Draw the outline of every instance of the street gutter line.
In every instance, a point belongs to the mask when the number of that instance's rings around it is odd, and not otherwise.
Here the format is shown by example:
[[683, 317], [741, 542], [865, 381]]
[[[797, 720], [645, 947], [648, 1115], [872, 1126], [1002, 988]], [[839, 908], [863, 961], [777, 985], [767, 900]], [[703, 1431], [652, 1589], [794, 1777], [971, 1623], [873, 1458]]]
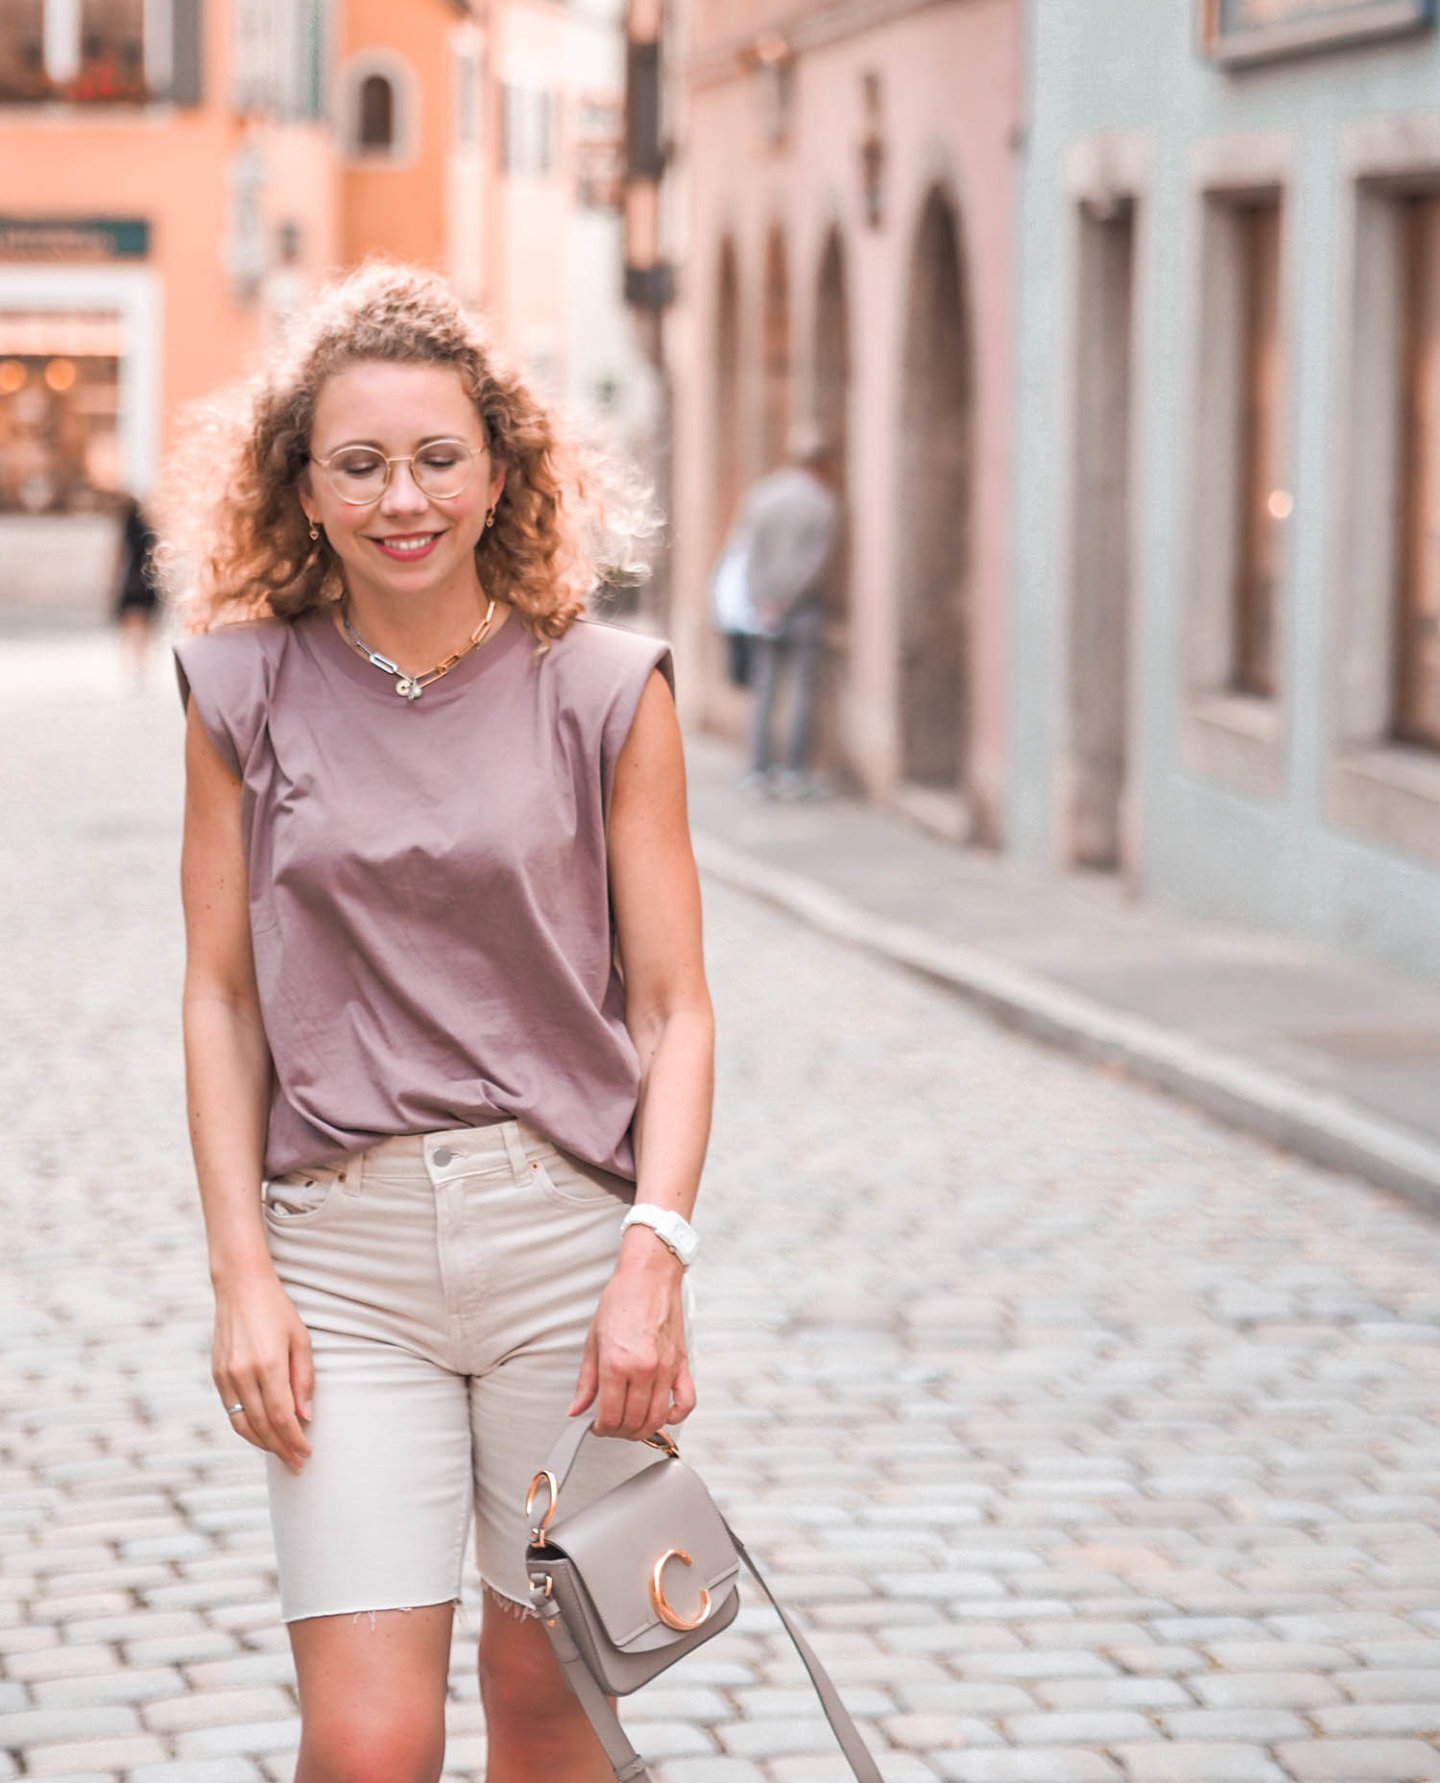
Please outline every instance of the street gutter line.
[[1148, 1019], [1117, 1012], [1095, 999], [1061, 987], [1037, 973], [874, 914], [803, 875], [772, 867], [719, 839], [697, 831], [693, 840], [700, 870], [722, 883], [784, 910], [829, 937], [903, 967], [966, 998], [1009, 1027], [1162, 1088], [1232, 1125], [1330, 1169], [1359, 1175], [1401, 1195], [1431, 1215], [1440, 1215], [1440, 1149], [1395, 1125], [1203, 1043], [1180, 1037]]

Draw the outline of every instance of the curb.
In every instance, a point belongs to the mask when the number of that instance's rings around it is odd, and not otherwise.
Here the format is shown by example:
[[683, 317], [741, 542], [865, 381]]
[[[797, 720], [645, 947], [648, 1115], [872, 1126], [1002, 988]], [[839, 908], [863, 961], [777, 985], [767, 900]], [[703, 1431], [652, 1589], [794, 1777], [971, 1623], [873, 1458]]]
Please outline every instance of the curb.
[[805, 876], [771, 867], [712, 835], [694, 834], [695, 855], [703, 873], [793, 915], [821, 933], [911, 971], [964, 997], [1009, 1027], [1090, 1060], [1117, 1067], [1137, 1079], [1158, 1086], [1227, 1123], [1332, 1170], [1354, 1174], [1402, 1196], [1433, 1216], [1440, 1216], [1440, 1150], [1404, 1129], [1271, 1071], [1055, 984], [1041, 975], [871, 913]]

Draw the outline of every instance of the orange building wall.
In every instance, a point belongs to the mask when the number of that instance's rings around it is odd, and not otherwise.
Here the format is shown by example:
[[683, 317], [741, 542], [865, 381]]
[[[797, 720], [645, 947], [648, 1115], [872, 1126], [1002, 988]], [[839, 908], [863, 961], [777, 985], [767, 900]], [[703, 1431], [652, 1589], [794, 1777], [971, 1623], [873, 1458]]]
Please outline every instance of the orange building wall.
[[302, 224], [306, 266], [318, 269], [334, 255], [327, 139], [321, 127], [250, 124], [227, 109], [229, 5], [217, 0], [206, 19], [204, 104], [195, 108], [0, 110], [0, 208], [9, 215], [145, 217], [151, 228], [149, 260], [116, 263], [151, 268], [159, 277], [162, 295], [163, 383], [158, 397], [169, 435], [178, 408], [240, 372], [261, 343], [264, 314], [260, 301], [243, 302], [234, 292], [224, 256], [229, 163], [249, 132], [265, 154], [271, 175], [263, 199], [267, 231], [282, 217]]
[[415, 80], [409, 97], [419, 110], [414, 156], [399, 165], [365, 165], [349, 159], [341, 172], [341, 255], [349, 263], [377, 251], [443, 268], [447, 227], [447, 167], [454, 126], [450, 33], [459, 15], [445, 0], [351, 0], [345, 10], [339, 53], [340, 70], [355, 53], [379, 47], [400, 55], [409, 63]]

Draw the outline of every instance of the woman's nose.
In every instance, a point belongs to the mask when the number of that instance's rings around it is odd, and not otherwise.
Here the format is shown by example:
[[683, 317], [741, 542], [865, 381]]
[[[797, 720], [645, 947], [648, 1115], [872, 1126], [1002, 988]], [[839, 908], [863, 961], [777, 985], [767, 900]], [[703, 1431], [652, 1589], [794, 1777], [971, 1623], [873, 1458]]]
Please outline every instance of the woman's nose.
[[428, 499], [416, 483], [409, 463], [403, 461], [392, 464], [390, 481], [382, 498], [382, 511], [393, 514], [418, 512], [428, 506]]

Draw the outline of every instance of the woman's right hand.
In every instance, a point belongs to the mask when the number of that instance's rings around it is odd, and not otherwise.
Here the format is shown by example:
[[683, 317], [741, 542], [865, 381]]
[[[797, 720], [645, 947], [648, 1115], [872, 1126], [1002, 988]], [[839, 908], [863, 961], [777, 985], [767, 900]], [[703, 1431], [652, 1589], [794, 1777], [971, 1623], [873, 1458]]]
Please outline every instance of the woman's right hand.
[[312, 1414], [314, 1371], [310, 1336], [274, 1272], [247, 1279], [244, 1284], [217, 1290], [211, 1373], [225, 1409], [241, 1403], [245, 1409], [229, 1418], [234, 1428], [250, 1443], [272, 1453], [298, 1474], [311, 1449], [303, 1426]]

